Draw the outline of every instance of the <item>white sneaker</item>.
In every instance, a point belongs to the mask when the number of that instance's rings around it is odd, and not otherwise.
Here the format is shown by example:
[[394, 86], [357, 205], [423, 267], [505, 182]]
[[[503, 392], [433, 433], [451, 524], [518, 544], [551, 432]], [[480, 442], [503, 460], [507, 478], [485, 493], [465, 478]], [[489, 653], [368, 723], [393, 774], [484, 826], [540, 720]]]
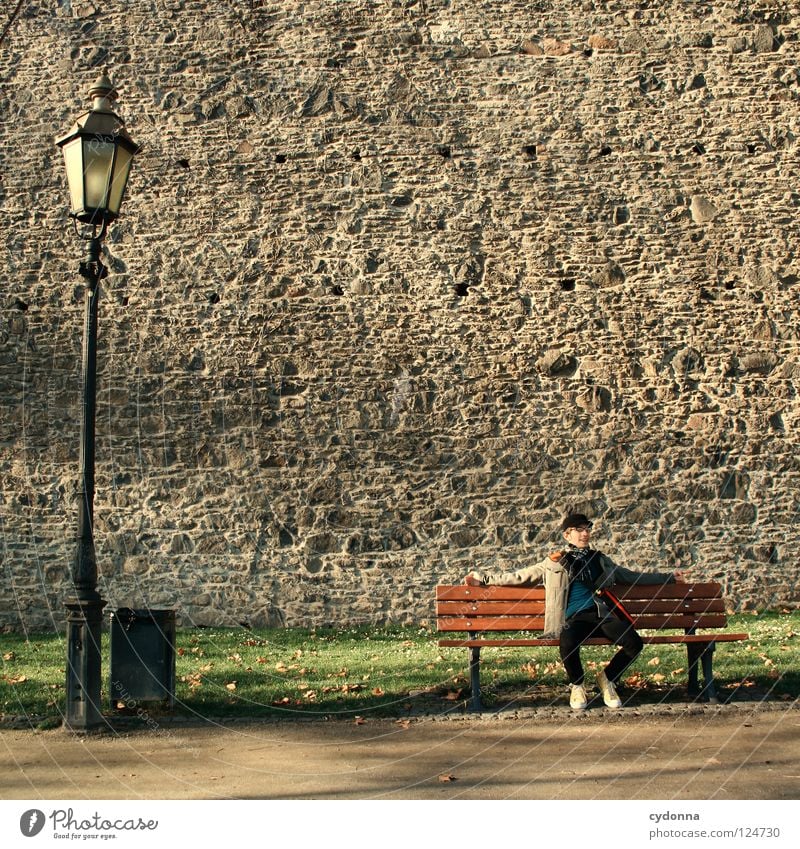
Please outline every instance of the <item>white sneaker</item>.
[[604, 671], [602, 670], [597, 673], [597, 682], [602, 694], [605, 705], [610, 708], [618, 708], [622, 707], [622, 702], [618, 695], [613, 683], [607, 677]]
[[583, 684], [571, 684], [570, 703], [570, 708], [577, 710], [581, 710], [586, 709], [588, 702], [586, 690]]

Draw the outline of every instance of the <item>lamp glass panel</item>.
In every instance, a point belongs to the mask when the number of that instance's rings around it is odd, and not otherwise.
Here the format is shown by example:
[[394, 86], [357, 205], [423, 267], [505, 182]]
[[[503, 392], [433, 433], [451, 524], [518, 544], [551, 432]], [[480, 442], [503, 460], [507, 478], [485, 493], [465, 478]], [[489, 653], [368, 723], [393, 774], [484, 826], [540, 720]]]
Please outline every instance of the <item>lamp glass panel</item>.
[[82, 140], [79, 136], [62, 147], [70, 195], [71, 211], [76, 214], [83, 210], [83, 173]]
[[115, 148], [115, 143], [95, 137], [84, 138], [84, 159], [85, 209], [102, 209], [106, 208]]
[[108, 208], [111, 213], [116, 216], [119, 212], [132, 162], [133, 154], [121, 145], [117, 145], [117, 155], [114, 164], [114, 170], [108, 200]]

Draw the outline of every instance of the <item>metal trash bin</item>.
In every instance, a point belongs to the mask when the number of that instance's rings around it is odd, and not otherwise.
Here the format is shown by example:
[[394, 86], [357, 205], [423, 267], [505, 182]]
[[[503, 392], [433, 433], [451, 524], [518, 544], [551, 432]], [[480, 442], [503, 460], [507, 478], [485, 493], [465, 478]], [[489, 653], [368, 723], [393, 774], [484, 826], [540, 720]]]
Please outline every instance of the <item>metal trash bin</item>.
[[112, 707], [131, 710], [143, 702], [166, 702], [170, 709], [174, 707], [175, 695], [175, 610], [162, 610], [121, 608], [111, 613], [110, 648], [110, 698]]

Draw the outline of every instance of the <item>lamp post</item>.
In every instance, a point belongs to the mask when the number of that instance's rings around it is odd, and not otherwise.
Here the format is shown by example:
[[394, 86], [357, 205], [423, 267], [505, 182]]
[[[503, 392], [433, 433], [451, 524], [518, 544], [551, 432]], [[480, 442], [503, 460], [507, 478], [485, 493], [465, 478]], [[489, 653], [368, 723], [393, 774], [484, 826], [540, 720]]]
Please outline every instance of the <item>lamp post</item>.
[[90, 731], [102, 724], [100, 705], [101, 679], [101, 625], [104, 602], [97, 590], [97, 570], [93, 532], [93, 507], [95, 484], [95, 430], [97, 330], [99, 283], [108, 273], [101, 260], [101, 245], [109, 224], [118, 216], [133, 158], [139, 149], [127, 133], [123, 121], [111, 110], [116, 91], [107, 76], [102, 75], [89, 90], [93, 108], [78, 118], [68, 133], [55, 142], [63, 151], [71, 203], [71, 214], [77, 234], [87, 242], [87, 255], [78, 268], [86, 283], [82, 370], [82, 408], [80, 461], [79, 507], [76, 550], [71, 572], [73, 594], [64, 601], [67, 611], [67, 651], [65, 728], [75, 731]]

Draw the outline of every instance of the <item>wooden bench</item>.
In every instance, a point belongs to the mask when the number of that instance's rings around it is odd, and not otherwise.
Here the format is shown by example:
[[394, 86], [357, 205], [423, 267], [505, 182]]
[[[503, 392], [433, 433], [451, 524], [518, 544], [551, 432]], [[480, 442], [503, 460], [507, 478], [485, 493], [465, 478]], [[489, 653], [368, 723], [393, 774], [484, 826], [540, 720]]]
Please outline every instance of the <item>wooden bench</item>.
[[[718, 701], [713, 679], [712, 659], [716, 643], [746, 640], [749, 635], [742, 633], [697, 633], [698, 629], [720, 629], [728, 626], [724, 600], [719, 583], [674, 583], [662, 585], [615, 585], [614, 592], [623, 602], [633, 618], [637, 631], [681, 631], [683, 633], [641, 634], [644, 644], [686, 644], [688, 659], [688, 691], [691, 696], [706, 697], [714, 704]], [[493, 646], [508, 647], [559, 646], [559, 639], [537, 637], [536, 632], [542, 633], [544, 622], [544, 588], [540, 586], [523, 587], [442, 585], [436, 587], [437, 631], [442, 632], [466, 632], [466, 637], [439, 639], [438, 646], [468, 648], [470, 653], [471, 710], [481, 710], [480, 675], [480, 648]], [[610, 644], [605, 638], [591, 638], [585, 644]], [[698, 666], [702, 668], [704, 684], [701, 690], [698, 683]]]

